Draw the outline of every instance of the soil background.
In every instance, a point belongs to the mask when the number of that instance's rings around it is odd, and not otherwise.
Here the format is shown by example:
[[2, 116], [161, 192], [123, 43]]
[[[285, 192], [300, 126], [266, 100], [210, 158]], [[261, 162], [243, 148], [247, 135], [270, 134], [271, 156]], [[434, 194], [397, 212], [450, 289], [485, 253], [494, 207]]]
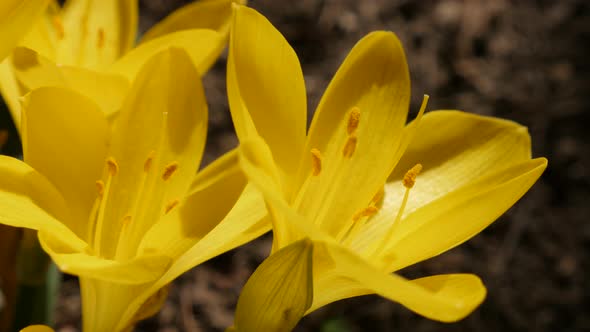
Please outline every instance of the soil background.
[[[487, 299], [473, 314], [459, 323], [447, 324], [430, 321], [378, 296], [366, 296], [333, 303], [303, 319], [295, 331], [349, 332], [371, 331], [590, 331], [590, 139], [590, 45], [590, 2], [583, 0], [557, 1], [454, 0], [434, 1], [372, 0], [310, 0], [290, 1], [254, 0], [249, 4], [266, 16], [285, 36], [300, 57], [308, 91], [310, 118], [325, 88], [346, 54], [361, 37], [373, 30], [392, 30], [402, 40], [410, 67], [412, 86], [411, 119], [416, 114], [423, 94], [430, 94], [429, 109], [456, 109], [511, 119], [527, 126], [531, 134], [534, 155], [549, 158], [549, 167], [531, 191], [503, 216], [479, 235], [458, 248], [402, 271], [403, 276], [418, 277], [441, 273], [475, 273], [482, 278], [488, 289]], [[167, 332], [187, 331], [222, 331], [232, 323], [235, 304], [241, 287], [270, 250], [271, 234], [210, 261], [183, 275], [171, 285], [169, 297], [158, 315], [139, 324], [135, 330]], [[210, 109], [210, 127], [205, 163], [238, 145], [229, 114], [225, 91], [225, 58], [221, 58], [204, 80]], [[78, 331], [80, 324], [80, 301], [76, 278], [66, 277], [59, 297], [58, 331]], [[188, 2], [179, 0], [141, 0], [141, 31], [145, 30], [174, 9]]]

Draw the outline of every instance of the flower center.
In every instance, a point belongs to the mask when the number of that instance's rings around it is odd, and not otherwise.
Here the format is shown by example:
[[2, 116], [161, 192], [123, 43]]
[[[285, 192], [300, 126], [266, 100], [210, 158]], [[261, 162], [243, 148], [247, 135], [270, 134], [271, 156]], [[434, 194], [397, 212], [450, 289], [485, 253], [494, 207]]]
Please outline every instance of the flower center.
[[[158, 203], [165, 191], [165, 185], [178, 170], [179, 164], [175, 161], [168, 164], [162, 168], [161, 176], [151, 176], [156, 154], [153, 149], [148, 155], [143, 165], [142, 173], [137, 184], [137, 190], [128, 211], [122, 218], [118, 235], [119, 243], [127, 242], [134, 228], [135, 223], [143, 218], [154, 217], [148, 211], [153, 205]], [[96, 181], [97, 193], [97, 198], [90, 214], [89, 243], [93, 248], [97, 255], [104, 255], [101, 247], [103, 244], [103, 232], [106, 232], [105, 227], [110, 227], [109, 231], [114, 231], [116, 227], [106, 224], [106, 210], [110, 202], [113, 198], [111, 194], [112, 189], [113, 178], [119, 174], [119, 165], [113, 157], [109, 157], [106, 161], [106, 180], [100, 180]], [[179, 199], [173, 199], [163, 205], [160, 216], [168, 213], [180, 204]], [[125, 243], [126, 256], [129, 254], [127, 246], [130, 243]], [[120, 250], [116, 250], [118, 256]]]

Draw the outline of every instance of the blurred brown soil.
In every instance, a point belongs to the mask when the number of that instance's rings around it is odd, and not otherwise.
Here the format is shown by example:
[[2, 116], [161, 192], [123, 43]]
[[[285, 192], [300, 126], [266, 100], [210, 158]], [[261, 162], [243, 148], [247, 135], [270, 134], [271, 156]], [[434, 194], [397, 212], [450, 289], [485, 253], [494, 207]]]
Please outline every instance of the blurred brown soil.
[[[413, 94], [410, 117], [415, 116], [423, 93], [431, 96], [429, 109], [456, 109], [511, 119], [528, 126], [532, 136], [534, 156], [546, 156], [551, 162], [540, 182], [512, 209], [484, 232], [460, 247], [402, 272], [409, 277], [460, 272], [479, 274], [487, 286], [489, 294], [483, 305], [463, 321], [453, 324], [443, 324], [427, 320], [398, 305], [375, 296], [344, 300], [330, 305], [306, 317], [296, 331], [590, 331], [590, 221], [590, 150], [589, 71], [590, 3], [583, 0], [559, 1], [493, 1], [313, 0], [291, 1], [253, 0], [250, 5], [265, 14], [286, 37], [300, 56], [308, 90], [309, 109], [313, 110], [337, 67], [357, 40], [370, 31], [382, 29], [394, 31], [403, 42], [411, 71]], [[248, 276], [267, 254], [272, 238], [268, 235], [250, 244], [212, 260], [179, 278], [170, 288], [170, 295], [159, 315], [140, 324], [136, 331], [221, 331], [231, 324], [234, 306], [240, 290]], [[237, 145], [230, 120], [225, 92], [225, 59], [221, 59], [205, 79], [211, 115], [206, 162]], [[76, 331], [79, 324], [79, 297], [75, 279], [67, 279], [62, 288], [58, 318], [60, 331]], [[144, 31], [156, 20], [187, 1], [173, 0], [143, 0], [141, 26]]]

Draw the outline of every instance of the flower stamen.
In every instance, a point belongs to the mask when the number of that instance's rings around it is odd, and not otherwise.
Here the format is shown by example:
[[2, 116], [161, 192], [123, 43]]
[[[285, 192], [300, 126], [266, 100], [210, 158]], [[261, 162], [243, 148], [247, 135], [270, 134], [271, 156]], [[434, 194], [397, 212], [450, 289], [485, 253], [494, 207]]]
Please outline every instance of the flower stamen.
[[379, 208], [374, 205], [369, 205], [369, 206], [359, 211], [353, 215], [353, 221], [356, 222], [360, 220], [361, 218], [366, 217], [371, 217], [377, 213], [379, 209]]
[[348, 119], [347, 127], [347, 131], [348, 135], [351, 135], [355, 132], [358, 127], [360, 119], [360, 109], [355, 106], [351, 108]]
[[144, 163], [144, 172], [148, 173], [150, 169], [152, 164], [155, 157], [155, 152], [153, 149], [148, 155], [145, 162]]
[[381, 205], [385, 194], [384, 189], [383, 187], [380, 187], [376, 194], [375, 194], [371, 200], [370, 204], [372, 205], [379, 206]]
[[127, 227], [131, 222], [132, 220], [132, 216], [129, 214], [128, 214], [124, 216], [122, 221], [123, 225], [123, 227]]
[[106, 182], [99, 180], [95, 182], [97, 187], [98, 195], [97, 201], [96, 201], [91, 213], [91, 217], [94, 223], [92, 228], [94, 228], [94, 233], [92, 237], [94, 247], [97, 255], [101, 255], [101, 247], [102, 233], [104, 222], [104, 218], [110, 190], [113, 177], [119, 172], [119, 167], [116, 161], [113, 157], [108, 157], [105, 162], [106, 166], [106, 171], [107, 177]]
[[104, 47], [105, 41], [105, 32], [103, 28], [99, 28], [97, 32], [97, 48], [101, 49]]
[[418, 176], [422, 169], [422, 165], [420, 164], [416, 164], [416, 165], [411, 168], [411, 169], [407, 171], [403, 178], [402, 182], [404, 186], [408, 189], [410, 189], [414, 186], [417, 176]]
[[65, 37], [65, 30], [60, 16], [56, 15], [54, 15], [52, 20], [52, 24], [55, 29], [56, 34], [58, 39], [62, 41]]
[[399, 226], [408, 201], [410, 191], [413, 187], [415, 183], [416, 179], [418, 175], [422, 169], [422, 165], [418, 163], [406, 172], [402, 180], [402, 184], [406, 189], [399, 208], [393, 223], [389, 228], [386, 233], [381, 240], [376, 243], [379, 243], [375, 250], [379, 251], [384, 250], [387, 245], [390, 241], [393, 235]]
[[315, 148], [311, 148], [312, 166], [312, 175], [317, 177], [320, 173], [322, 168], [322, 158], [321, 154], [319, 150]]
[[101, 198], [102, 198], [104, 194], [104, 190], [105, 186], [104, 181], [100, 180], [98, 180], [95, 182], [97, 189], [98, 197]]
[[164, 215], [168, 213], [175, 207], [179, 204], [179, 200], [175, 199], [166, 204], [165, 209]]
[[118, 173], [119, 169], [119, 167], [117, 163], [113, 157], [108, 157], [110, 158], [107, 158], [106, 162], [109, 174], [112, 176], [114, 176]]
[[169, 180], [170, 177], [175, 173], [178, 168], [178, 162], [172, 162], [165, 166], [164, 171], [162, 175], [162, 179], [165, 181]]
[[350, 159], [354, 153], [356, 148], [357, 142], [357, 137], [353, 135], [349, 136], [345, 144], [342, 152], [344, 157], [348, 159]]

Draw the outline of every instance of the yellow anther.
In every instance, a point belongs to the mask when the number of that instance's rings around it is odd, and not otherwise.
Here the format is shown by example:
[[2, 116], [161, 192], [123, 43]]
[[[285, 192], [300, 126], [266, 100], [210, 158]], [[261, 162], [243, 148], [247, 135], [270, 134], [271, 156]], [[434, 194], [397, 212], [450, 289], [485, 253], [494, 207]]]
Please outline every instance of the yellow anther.
[[148, 156], [145, 162], [144, 163], [144, 172], [148, 173], [150, 169], [154, 158], [155, 156], [155, 152], [153, 149], [148, 155]]
[[113, 157], [108, 157], [110, 158], [107, 158], [106, 162], [108, 170], [111, 176], [115, 176], [118, 172], [119, 171], [119, 167], [117, 163]]
[[105, 32], [103, 28], [99, 28], [98, 30], [97, 39], [97, 48], [99, 48], [100, 49], [104, 47], [105, 39]]
[[383, 187], [380, 187], [376, 194], [374, 196], [371, 201], [371, 204], [376, 205], [380, 204], [381, 203], [383, 199], [385, 194], [384, 189]]
[[370, 217], [374, 215], [378, 212], [379, 209], [375, 206], [373, 205], [369, 205], [369, 206], [360, 211], [359, 211], [353, 215], [353, 221], [357, 222], [359, 220], [364, 217]]
[[360, 109], [355, 106], [351, 108], [348, 119], [347, 127], [347, 131], [348, 135], [352, 135], [356, 130], [358, 127], [360, 119]]
[[131, 223], [132, 217], [130, 214], [128, 214], [124, 216], [122, 222], [124, 227], [128, 226]]
[[53, 15], [52, 23], [55, 29], [58, 39], [62, 40], [65, 36], [65, 30], [60, 16], [56, 15], [54, 17]]
[[169, 213], [171, 210], [179, 204], [179, 200], [173, 200], [166, 204], [165, 209], [165, 214]]
[[322, 159], [321, 154], [319, 150], [315, 148], [311, 148], [312, 166], [312, 175], [315, 176], [319, 175], [321, 171], [322, 167]]
[[411, 189], [414, 185], [417, 177], [421, 171], [422, 170], [422, 166], [423, 165], [419, 164], [414, 165], [411, 169], [407, 171], [403, 178], [402, 182], [405, 188]]
[[350, 136], [349, 136], [344, 146], [343, 151], [343, 156], [346, 158], [351, 158], [355, 151], [357, 143], [357, 137], [353, 135], [352, 135]]
[[177, 162], [173, 162], [164, 167], [164, 171], [162, 175], [162, 179], [165, 181], [167, 181], [175, 172], [178, 168], [178, 166], [179, 166]]
[[101, 198], [104, 194], [105, 185], [103, 181], [101, 180], [99, 180], [95, 182], [99, 198], [100, 196]]

